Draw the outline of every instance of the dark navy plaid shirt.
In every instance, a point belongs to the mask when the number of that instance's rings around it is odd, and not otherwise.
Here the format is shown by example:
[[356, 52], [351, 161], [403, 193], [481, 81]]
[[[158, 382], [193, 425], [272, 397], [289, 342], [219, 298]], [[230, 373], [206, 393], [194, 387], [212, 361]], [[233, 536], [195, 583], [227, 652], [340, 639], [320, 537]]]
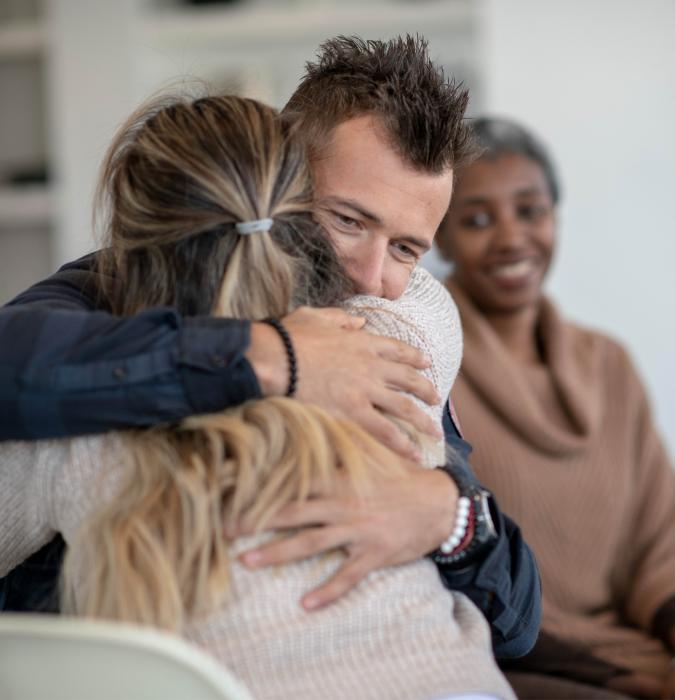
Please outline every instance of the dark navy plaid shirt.
[[0, 439], [25, 439], [76, 435], [175, 420], [189, 415], [216, 411], [261, 396], [257, 378], [244, 355], [250, 339], [250, 324], [246, 321], [205, 317], [184, 319], [171, 308], [154, 308], [128, 318], [115, 317], [101, 309], [91, 267], [93, 255], [64, 266], [54, 276], [29, 288], [0, 311]]
[[[0, 311], [0, 440], [29, 439], [78, 435], [178, 420], [186, 416], [217, 411], [261, 395], [257, 379], [244, 354], [250, 340], [250, 324], [245, 321], [199, 317], [186, 319], [170, 308], [151, 309], [129, 318], [113, 317], [100, 302], [96, 276], [92, 269], [93, 255], [62, 267], [54, 276], [31, 287]], [[465, 593], [483, 611], [491, 626], [494, 650], [497, 658], [515, 658], [528, 652], [536, 640], [541, 614], [540, 582], [534, 558], [515, 523], [501, 513], [492, 498], [492, 514], [500, 537], [481, 562], [461, 570], [438, 567], [446, 587]], [[52, 609], [63, 543], [59, 537], [0, 582], [0, 609], [23, 610]], [[457, 456], [454, 460], [475, 481], [467, 459], [471, 450], [446, 410], [445, 433]]]

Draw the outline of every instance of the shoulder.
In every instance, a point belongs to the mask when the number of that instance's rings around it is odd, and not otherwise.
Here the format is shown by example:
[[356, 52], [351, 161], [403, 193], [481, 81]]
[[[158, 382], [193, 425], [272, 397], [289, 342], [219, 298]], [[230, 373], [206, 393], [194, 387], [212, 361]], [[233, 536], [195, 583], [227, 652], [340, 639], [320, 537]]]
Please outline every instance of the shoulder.
[[127, 459], [123, 433], [109, 433], [107, 434], [51, 441], [44, 454], [42, 468], [45, 473], [43, 484], [49, 485], [54, 524], [67, 541], [83, 520], [112, 498], [119, 489], [126, 472]]
[[15, 306], [36, 305], [49, 308], [71, 308], [86, 310], [109, 310], [100, 293], [101, 286], [99, 273], [97, 267], [97, 259], [98, 253], [92, 253], [72, 262], [65, 264], [55, 273], [49, 277], [36, 283], [9, 302], [6, 306]]
[[615, 366], [632, 367], [634, 363], [628, 350], [622, 341], [608, 333], [585, 325], [574, 322], [565, 322], [573, 334], [575, 339], [575, 345], [582, 350], [589, 349], [594, 349], [599, 352], [604, 360], [612, 362]]
[[437, 344], [448, 353], [461, 357], [463, 340], [459, 312], [454, 300], [446, 288], [425, 269], [418, 267], [413, 271], [408, 287], [401, 298], [390, 303], [392, 309], [398, 316], [413, 320], [416, 327], [425, 331], [432, 346]]
[[621, 385], [626, 390], [629, 386], [642, 392], [642, 381], [631, 354], [623, 342], [606, 332], [579, 323], [565, 321], [571, 340], [571, 344], [578, 358], [594, 358], [596, 370], [604, 376], [607, 382], [616, 387]]
[[[425, 269], [416, 267], [403, 295], [395, 300], [371, 296], [355, 296], [347, 301], [346, 306], [348, 310], [366, 318], [366, 330], [377, 334], [396, 338], [423, 351], [431, 361], [442, 359], [441, 376], [451, 385], [460, 365], [463, 348], [463, 340], [459, 313], [454, 301], [447, 290]], [[441, 389], [440, 384], [436, 382], [437, 388]]]
[[80, 492], [80, 483], [88, 483], [104, 470], [106, 463], [110, 461], [110, 455], [120, 455], [120, 439], [114, 434], [106, 434], [72, 438], [65, 438], [13, 443], [24, 465], [35, 470], [39, 480], [46, 492], [45, 496], [58, 496], [65, 499], [76, 492]]
[[435, 332], [444, 332], [447, 336], [458, 335], [461, 343], [461, 326], [458, 311], [454, 301], [445, 287], [436, 280], [429, 272], [422, 268], [417, 268], [413, 272], [409, 283], [403, 295], [396, 299], [390, 299], [367, 295], [356, 295], [346, 301], [345, 308], [353, 313], [365, 316], [375, 331], [385, 335], [391, 335], [387, 330], [387, 324], [381, 329], [377, 326], [385, 319], [389, 319], [392, 324], [397, 325], [401, 324], [413, 327], [419, 332], [424, 331], [428, 332], [433, 328]]
[[[58, 514], [61, 509], [70, 509], [81, 490], [74, 466], [80, 459], [84, 442], [91, 443], [92, 439], [79, 438], [75, 439], [57, 439], [29, 441], [7, 441], [0, 444], [0, 483], [4, 497], [22, 500], [24, 509], [36, 511], [28, 514], [36, 521], [44, 521], [55, 528], [58, 521]], [[85, 477], [90, 477], [92, 470], [88, 469]]]
[[403, 298], [409, 300], [409, 303], [424, 305], [436, 310], [444, 318], [459, 324], [459, 312], [455, 302], [447, 288], [432, 276], [430, 272], [418, 266], [412, 273], [410, 281]]

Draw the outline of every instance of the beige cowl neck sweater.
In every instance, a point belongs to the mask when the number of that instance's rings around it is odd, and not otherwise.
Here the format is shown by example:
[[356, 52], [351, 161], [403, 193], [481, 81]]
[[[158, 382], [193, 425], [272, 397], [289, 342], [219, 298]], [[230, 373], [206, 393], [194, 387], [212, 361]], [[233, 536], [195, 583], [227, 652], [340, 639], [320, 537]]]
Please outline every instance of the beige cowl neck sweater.
[[650, 632], [654, 616], [675, 594], [675, 474], [653, 425], [645, 391], [625, 351], [610, 338], [565, 322], [548, 299], [542, 302], [538, 326], [546, 363], [542, 368], [523, 365], [511, 357], [493, 329], [453, 280], [447, 283], [461, 313], [465, 347], [463, 363], [452, 396], [466, 438], [473, 446], [472, 464], [480, 480], [495, 493], [502, 509], [518, 522], [539, 563], [543, 585], [543, 630], [565, 641], [585, 648], [597, 657], [630, 671], [608, 683], [630, 693], [652, 695], [667, 673], [670, 653]]

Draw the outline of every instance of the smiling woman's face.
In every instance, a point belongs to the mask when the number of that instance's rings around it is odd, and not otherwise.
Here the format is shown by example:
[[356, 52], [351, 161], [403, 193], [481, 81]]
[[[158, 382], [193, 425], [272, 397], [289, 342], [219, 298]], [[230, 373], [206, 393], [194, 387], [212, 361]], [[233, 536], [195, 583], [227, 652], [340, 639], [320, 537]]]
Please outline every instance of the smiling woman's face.
[[437, 237], [437, 243], [442, 253], [454, 262], [454, 278], [482, 311], [489, 313], [517, 312], [538, 303], [544, 278], [552, 259], [555, 241], [555, 207], [543, 172], [535, 161], [519, 154], [505, 154], [494, 158], [482, 158], [465, 168], [457, 180], [451, 206]]

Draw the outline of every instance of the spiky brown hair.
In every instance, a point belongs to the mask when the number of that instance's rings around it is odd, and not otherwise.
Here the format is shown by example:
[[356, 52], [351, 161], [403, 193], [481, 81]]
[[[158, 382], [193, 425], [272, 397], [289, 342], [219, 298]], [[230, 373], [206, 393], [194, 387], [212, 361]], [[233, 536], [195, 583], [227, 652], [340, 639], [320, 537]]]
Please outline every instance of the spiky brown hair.
[[370, 113], [380, 119], [390, 140], [405, 161], [423, 172], [438, 173], [459, 166], [472, 155], [471, 139], [464, 118], [469, 93], [462, 85], [446, 77], [442, 68], [434, 64], [429, 57], [427, 40], [419, 36], [406, 35], [389, 41], [365, 40], [358, 37], [339, 36], [328, 40], [320, 46], [316, 62], [307, 62], [305, 76], [283, 110], [285, 114], [297, 122], [299, 132], [307, 141], [311, 152], [325, 144], [334, 128], [348, 119]]

